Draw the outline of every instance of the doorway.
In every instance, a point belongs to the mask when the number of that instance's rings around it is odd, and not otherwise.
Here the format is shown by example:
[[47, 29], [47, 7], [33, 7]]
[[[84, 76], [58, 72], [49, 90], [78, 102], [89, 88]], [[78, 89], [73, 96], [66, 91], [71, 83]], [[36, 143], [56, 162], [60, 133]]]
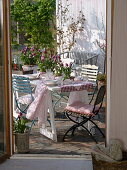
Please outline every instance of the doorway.
[[[35, 137], [34, 135], [32, 139], [31, 137], [31, 140], [33, 144], [33, 146], [34, 144], [36, 149], [35, 154], [36, 152], [37, 154], [39, 149], [40, 152], [40, 148], [38, 148], [38, 146], [35, 144], [38, 143], [38, 139], [36, 140], [35, 141]], [[42, 139], [40, 135], [40, 144], [41, 142], [42, 144], [41, 147], [41, 148], [45, 149], [44, 148], [46, 145], [47, 141], [46, 140], [48, 139], [43, 138]], [[80, 153], [80, 148], [76, 147], [74, 148], [72, 148], [72, 153], [71, 151], [70, 154], [74, 154], [73, 150], [74, 151], [75, 150], [79, 151], [76, 153]], [[63, 147], [64, 149], [64, 144], [63, 146], [59, 145], [57, 149], [60, 154], [59, 150], [60, 146], [62, 148]], [[54, 143], [50, 143], [49, 141], [49, 145], [47, 146], [49, 149], [52, 144], [54, 145]], [[71, 144], [72, 146], [73, 141], [69, 146], [68, 143], [66, 147], [66, 148], [70, 148], [70, 146]], [[46, 153], [47, 153], [47, 150], [44, 150], [41, 152]], [[51, 153], [56, 151], [53, 151], [52, 147], [50, 153]], [[16, 63], [17, 64], [16, 62], [15, 64], [15, 60], [13, 64], [14, 64], [14, 67]], [[45, 141], [45, 144], [43, 144], [42, 142]], [[88, 147], [88, 144], [86, 144], [86, 147]], [[84, 146], [85, 145], [80, 146], [83, 148]], [[61, 125], [61, 122], [58, 123]], [[60, 152], [63, 154], [63, 151]], [[58, 116], [58, 120], [59, 122], [59, 118]], [[37, 132], [38, 134], [40, 133], [38, 132]], [[35, 131], [36, 133], [36, 128]], [[38, 149], [37, 151], [37, 147]], [[17, 70], [16, 71], [17, 73]], [[58, 128], [59, 130], [59, 127]], [[74, 144], [75, 146], [75, 143]]]
[[9, 75], [9, 71], [10, 69], [8, 61], [9, 60], [8, 55], [9, 51], [8, 30], [8, 16], [7, 11], [8, 1], [0, 0], [0, 162], [10, 157], [11, 152], [10, 139], [10, 132], [11, 134], [10, 127], [10, 116], [9, 118], [10, 111], [9, 106], [10, 108], [10, 99], [9, 94], [10, 89], [9, 84], [9, 78], [8, 80]]

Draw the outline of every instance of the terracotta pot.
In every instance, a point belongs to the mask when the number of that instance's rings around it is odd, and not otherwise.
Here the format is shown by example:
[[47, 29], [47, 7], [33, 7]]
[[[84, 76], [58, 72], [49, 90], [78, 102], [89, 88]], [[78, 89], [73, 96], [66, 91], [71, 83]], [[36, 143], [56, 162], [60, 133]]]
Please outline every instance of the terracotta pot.
[[29, 152], [29, 133], [15, 133], [15, 149], [16, 153], [25, 153]]

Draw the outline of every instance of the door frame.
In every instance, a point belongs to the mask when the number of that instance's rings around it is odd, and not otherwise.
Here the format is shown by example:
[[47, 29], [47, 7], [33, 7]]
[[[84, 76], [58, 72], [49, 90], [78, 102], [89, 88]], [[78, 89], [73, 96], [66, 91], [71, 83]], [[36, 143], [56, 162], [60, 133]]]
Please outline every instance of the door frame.
[[[4, 8], [4, 14], [5, 18], [4, 27], [4, 37], [5, 41], [4, 43], [5, 59], [5, 65], [7, 69], [6, 68], [5, 75], [5, 85], [6, 85], [5, 89], [7, 89], [5, 92], [5, 98], [7, 102], [6, 113], [6, 122], [8, 122], [6, 128], [7, 133], [6, 137], [7, 147], [7, 153], [2, 157], [0, 157], [0, 162], [7, 159], [8, 158], [13, 154], [14, 149], [13, 132], [12, 127], [13, 123], [12, 104], [12, 99], [11, 80], [12, 80], [11, 76], [12, 72], [11, 65], [11, 54], [10, 35], [10, 31], [9, 33], [10, 27], [9, 15], [10, 11], [10, 1], [8, 0], [3, 0]], [[109, 129], [108, 128], [108, 115], [110, 112], [110, 96], [111, 78], [111, 38], [111, 30], [108, 30], [112, 26], [111, 19], [113, 7], [112, 6], [113, 0], [106, 0], [106, 16], [107, 20], [106, 22], [107, 28], [107, 33], [106, 31], [107, 37], [107, 42], [108, 40], [107, 49], [107, 71], [107, 108], [106, 113], [107, 111], [106, 122], [106, 144], [108, 140], [107, 138]]]
[[5, 106], [4, 105], [5, 115], [5, 121], [6, 125], [5, 136], [6, 150], [4, 155], [0, 157], [0, 163], [2, 162], [11, 156], [12, 150], [11, 146], [12, 144], [12, 128], [10, 128], [12, 120], [11, 116], [10, 116], [12, 112], [11, 99], [10, 101], [11, 87], [11, 69], [10, 60], [11, 62], [10, 53], [10, 32], [9, 34], [10, 27], [9, 20], [10, 4], [9, 0], [3, 0], [2, 4], [3, 4], [3, 37], [4, 55], [4, 82], [5, 88], [4, 86], [5, 102], [4, 100]]

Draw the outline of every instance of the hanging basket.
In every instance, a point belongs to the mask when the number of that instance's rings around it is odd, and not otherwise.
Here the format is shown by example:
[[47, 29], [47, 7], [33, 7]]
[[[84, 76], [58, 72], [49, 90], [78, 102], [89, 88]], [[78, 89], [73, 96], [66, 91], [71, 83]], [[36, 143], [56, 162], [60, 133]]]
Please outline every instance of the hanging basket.
[[100, 160], [96, 160], [95, 156], [93, 155], [95, 154], [91, 154], [92, 158], [93, 168], [93, 170], [127, 170], [127, 160], [120, 161], [116, 162], [108, 162]]

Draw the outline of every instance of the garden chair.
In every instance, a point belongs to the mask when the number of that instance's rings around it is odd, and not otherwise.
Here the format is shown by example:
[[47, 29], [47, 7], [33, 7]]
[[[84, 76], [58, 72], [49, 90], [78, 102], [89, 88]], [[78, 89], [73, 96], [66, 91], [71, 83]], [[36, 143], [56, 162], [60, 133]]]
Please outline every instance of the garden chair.
[[74, 123], [74, 125], [68, 129], [63, 138], [63, 142], [68, 133], [72, 131], [72, 135], [74, 135], [74, 131], [78, 128], [81, 127], [90, 135], [93, 140], [97, 143], [96, 139], [94, 137], [91, 132], [91, 128], [90, 130], [85, 126], [88, 121], [89, 121], [99, 130], [103, 137], [105, 137], [105, 136], [102, 131], [98, 126], [93, 120], [93, 119], [99, 112], [102, 106], [104, 95], [105, 95], [106, 87], [105, 85], [101, 86], [98, 92], [97, 96], [95, 100], [94, 105], [89, 104], [85, 104], [81, 102], [76, 102], [72, 104], [67, 106], [65, 109], [65, 113], [68, 119]]
[[81, 75], [87, 79], [89, 81], [94, 83], [94, 86], [91, 92], [88, 93], [89, 96], [92, 96], [90, 102], [91, 103], [94, 97], [95, 93], [96, 93], [98, 88], [97, 83], [97, 78], [99, 71], [99, 67], [95, 65], [91, 65], [90, 64], [86, 65], [82, 65], [81, 71]]
[[[32, 86], [31, 86], [29, 78], [27, 77], [20, 76], [14, 75], [12, 78], [12, 83], [13, 91], [15, 106], [16, 112], [23, 114], [25, 117], [25, 115], [27, 112], [27, 110], [29, 106], [33, 101], [34, 99], [34, 95], [32, 90], [33, 90]], [[33, 124], [34, 124], [34, 120], [33, 120], [31, 125], [30, 128], [30, 130]]]
[[[98, 59], [98, 55], [96, 54], [92, 55], [91, 53], [91, 55], [85, 52], [77, 52], [71, 51], [73, 52], [65, 52], [58, 55], [64, 59], [62, 60], [67, 59], [74, 60], [73, 66], [72, 68], [73, 72], [75, 69], [75, 72], [80, 65], [81, 69], [81, 73], [84, 77], [86, 75], [88, 76], [88, 80], [91, 81], [91, 78], [95, 83], [95, 85], [91, 92], [87, 93], [90, 95], [88, 96], [92, 96], [90, 101], [91, 103], [94, 97], [94, 95], [97, 89], [97, 83], [96, 85], [98, 70], [98, 66], [96, 66], [97, 64]], [[54, 109], [57, 106], [62, 104], [62, 100], [63, 98], [65, 102], [63, 102], [63, 104], [67, 104], [67, 103], [69, 96], [70, 93], [68, 92], [63, 92], [59, 95], [57, 95], [58, 98], [54, 105]], [[88, 65], [83, 65], [86, 64]], [[92, 74], [92, 79], [91, 77]], [[96, 65], [93, 65], [94, 64]]]

